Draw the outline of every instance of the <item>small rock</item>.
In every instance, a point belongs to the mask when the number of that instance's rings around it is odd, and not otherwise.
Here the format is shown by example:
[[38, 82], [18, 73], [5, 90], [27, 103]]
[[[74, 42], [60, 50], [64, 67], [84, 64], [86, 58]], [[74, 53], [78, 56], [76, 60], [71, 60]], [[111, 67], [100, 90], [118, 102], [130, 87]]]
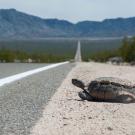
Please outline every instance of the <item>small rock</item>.
[[109, 127], [106, 128], [111, 131], [113, 130], [113, 128]]
[[92, 119], [92, 117], [88, 117], [88, 119]]
[[63, 119], [67, 119], [69, 118], [63, 117]]

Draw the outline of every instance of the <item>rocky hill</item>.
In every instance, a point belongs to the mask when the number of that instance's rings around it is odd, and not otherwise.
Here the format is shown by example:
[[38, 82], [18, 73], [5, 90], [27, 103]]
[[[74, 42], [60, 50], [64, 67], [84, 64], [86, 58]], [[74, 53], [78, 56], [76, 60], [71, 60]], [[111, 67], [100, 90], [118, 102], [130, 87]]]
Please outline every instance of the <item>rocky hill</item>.
[[26, 14], [18, 11], [14, 9], [1, 9], [0, 12], [0, 37], [1, 39], [6, 38], [6, 39], [15, 38], [36, 38], [57, 37], [113, 37], [130, 36], [135, 35], [135, 17], [129, 18], [123, 19], [125, 18], [108, 19], [101, 21], [103, 22], [89, 21], [85, 21], [74, 24], [65, 20], [51, 19], [45, 19], [31, 15]]

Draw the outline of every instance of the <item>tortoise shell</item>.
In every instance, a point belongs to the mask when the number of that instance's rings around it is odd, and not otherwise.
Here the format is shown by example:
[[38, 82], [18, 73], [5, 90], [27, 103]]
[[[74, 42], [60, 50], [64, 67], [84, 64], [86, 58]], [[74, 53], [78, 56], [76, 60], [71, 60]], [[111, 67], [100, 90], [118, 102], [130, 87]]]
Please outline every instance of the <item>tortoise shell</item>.
[[92, 96], [93, 99], [98, 100], [96, 99], [103, 100], [110, 100], [114, 99], [123, 93], [121, 92], [123, 91], [127, 91], [133, 88], [132, 84], [130, 84], [132, 83], [126, 80], [122, 80], [118, 78], [108, 77], [100, 77], [102, 78], [98, 78], [93, 81], [91, 81], [91, 82], [88, 86], [87, 92], [91, 95], [89, 96]]

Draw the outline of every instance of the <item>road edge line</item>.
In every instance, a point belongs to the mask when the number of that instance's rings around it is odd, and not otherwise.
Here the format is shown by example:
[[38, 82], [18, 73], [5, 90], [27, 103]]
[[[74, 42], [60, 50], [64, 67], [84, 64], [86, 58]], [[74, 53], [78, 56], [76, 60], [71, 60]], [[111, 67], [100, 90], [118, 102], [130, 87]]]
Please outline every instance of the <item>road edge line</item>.
[[53, 64], [43, 67], [31, 70], [21, 73], [19, 73], [15, 75], [10, 76], [5, 78], [0, 79], [0, 87], [6, 84], [8, 84], [16, 81], [31, 75], [36, 74], [43, 71], [57, 67], [62, 65], [70, 63], [68, 62], [70, 61], [65, 61], [67, 62], [64, 62]]

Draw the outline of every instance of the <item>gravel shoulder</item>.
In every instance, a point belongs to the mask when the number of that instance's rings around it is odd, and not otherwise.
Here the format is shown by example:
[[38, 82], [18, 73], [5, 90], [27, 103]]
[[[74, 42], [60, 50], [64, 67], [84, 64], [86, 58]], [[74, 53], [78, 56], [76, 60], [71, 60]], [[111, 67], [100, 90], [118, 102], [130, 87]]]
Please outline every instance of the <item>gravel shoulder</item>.
[[31, 76], [29, 76], [13, 83], [5, 85], [2, 87], [0, 87], [0, 135], [29, 135], [32, 127], [35, 125], [42, 116], [44, 107], [47, 103], [51, 97], [56, 91], [57, 89], [61, 84], [63, 80], [67, 75], [74, 65], [75, 64], [66, 64], [61, 66], [47, 70]]
[[127, 79], [134, 83], [135, 83], [135, 67], [123, 66], [116, 66], [107, 64], [93, 63], [77, 63], [76, 67], [69, 73], [67, 77], [54, 95], [51, 100], [46, 107], [45, 105], [42, 114], [42, 116], [36, 124], [31, 131], [31, 135], [88, 135], [135, 135], [135, 103], [128, 104], [116, 103], [91, 102], [85, 101], [81, 101], [77, 94], [81, 90], [71, 84], [71, 79], [76, 78], [84, 80], [88, 82], [98, 77], [118, 77], [122, 79]]

